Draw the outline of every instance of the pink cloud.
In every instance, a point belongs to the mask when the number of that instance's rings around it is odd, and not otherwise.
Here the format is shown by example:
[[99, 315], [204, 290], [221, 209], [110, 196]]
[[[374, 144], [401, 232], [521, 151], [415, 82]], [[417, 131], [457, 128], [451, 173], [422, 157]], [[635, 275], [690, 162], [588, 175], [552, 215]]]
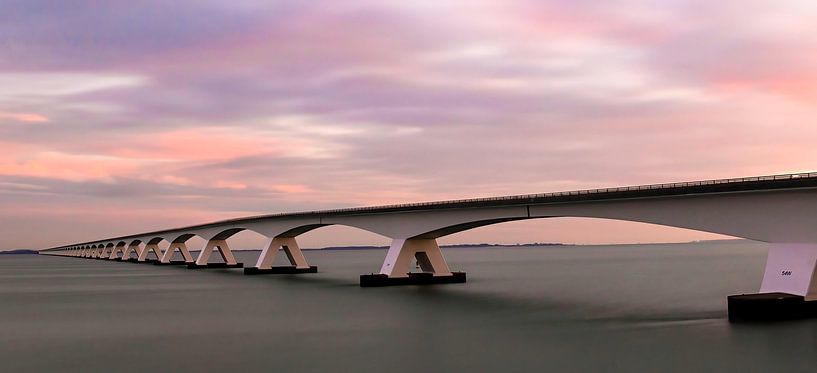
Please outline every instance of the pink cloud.
[[[805, 170], [817, 164], [813, 143], [817, 74], [813, 41], [814, 17], [779, 17], [780, 13], [798, 13], [776, 5], [777, 13], [739, 2], [714, 2], [703, 9], [675, 2], [642, 4], [512, 0], [417, 3], [351, 2], [329, 6], [291, 5], [285, 16], [261, 12], [233, 27], [223, 27], [226, 11], [213, 11], [199, 29], [178, 19], [203, 19], [183, 7], [166, 19], [154, 16], [141, 20], [126, 7], [118, 9], [124, 19], [152, 26], [120, 30], [121, 21], [93, 26], [94, 35], [108, 35], [114, 41], [78, 45], [56, 38], [31, 40], [33, 58], [0, 74], [31, 70], [16, 88], [0, 87], [0, 97], [9, 112], [0, 112], [0, 123], [41, 123], [36, 126], [0, 125], [0, 188], [5, 222], [24, 215], [34, 227], [38, 221], [84, 219], [87, 236], [125, 233], [245, 214], [538, 192]], [[95, 89], [54, 91], [51, 86], [25, 91], [29, 78], [62, 70], [80, 71], [79, 83], [95, 76], [140, 76], [139, 84], [107, 83]], [[578, 233], [558, 238], [603, 241], [619, 230], [617, 225], [604, 234], [582, 235], [593, 228], [567, 221]], [[53, 28], [67, 35], [90, 24], [61, 13]], [[48, 203], [33, 210], [15, 199], [46, 190]], [[542, 231], [523, 224], [512, 240], [547, 240]], [[87, 218], [66, 216], [76, 209], [94, 210]], [[636, 226], [627, 237], [637, 237], [648, 230]], [[83, 14], [92, 19], [98, 7], [86, 7]], [[148, 14], [169, 14], [159, 4]], [[282, 125], [280, 118], [307, 118]], [[50, 239], [74, 237], [69, 230]], [[399, 128], [417, 130], [395, 136]], [[0, 62], [4, 68], [17, 59]]]
[[10, 120], [28, 123], [42, 123], [50, 121], [48, 118], [40, 114], [34, 113], [28, 113], [0, 112], [0, 121], [5, 120], [3, 119]]
[[116, 176], [128, 175], [139, 169], [138, 163], [124, 159], [109, 158], [93, 155], [82, 155], [45, 151], [11, 157], [13, 159], [0, 159], [0, 175], [33, 177], [55, 179], [71, 181], [84, 181], [95, 180], [107, 182], [113, 181]]
[[284, 148], [275, 139], [242, 135], [241, 130], [197, 128], [165, 131], [156, 133], [139, 134], [130, 136], [125, 144], [108, 144], [101, 149], [106, 153], [115, 156], [148, 160], [191, 161], [223, 160], [265, 153], [284, 153]]
[[814, 103], [817, 98], [817, 71], [802, 71], [783, 74], [779, 76], [757, 77], [726, 77], [718, 78], [714, 83], [715, 87], [726, 94], [732, 95], [744, 92], [763, 92], [774, 93], [805, 104], [809, 104]]
[[315, 139], [288, 136], [248, 129], [244, 125], [233, 127], [201, 127], [136, 134], [106, 143], [94, 145], [95, 152], [111, 156], [146, 161], [193, 162], [224, 161], [244, 157], [263, 155], [270, 157], [304, 157], [319, 156], [326, 147]]

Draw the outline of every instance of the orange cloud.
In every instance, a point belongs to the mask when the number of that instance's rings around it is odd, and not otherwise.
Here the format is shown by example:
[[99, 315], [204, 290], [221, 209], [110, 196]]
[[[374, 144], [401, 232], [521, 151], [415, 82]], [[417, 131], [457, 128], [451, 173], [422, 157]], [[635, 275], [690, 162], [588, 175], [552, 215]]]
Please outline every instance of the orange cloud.
[[280, 131], [274, 132], [255, 131], [244, 127], [198, 127], [193, 129], [183, 129], [154, 133], [134, 135], [117, 142], [93, 146], [92, 151], [109, 156], [165, 163], [223, 161], [252, 156], [305, 158], [330, 158], [340, 149], [320, 138], [310, 139]]
[[221, 160], [272, 152], [280, 148], [274, 140], [233, 134], [226, 130], [216, 130], [203, 128], [186, 129], [140, 135], [126, 139], [123, 143], [108, 144], [97, 149], [99, 152], [118, 157], [165, 161], [196, 161]]
[[751, 79], [731, 78], [733, 79], [724, 78], [715, 82], [715, 86], [723, 92], [728, 93], [737, 93], [744, 91], [755, 90], [769, 92], [781, 95], [795, 101], [806, 103], [813, 103], [817, 96], [817, 77], [814, 76], [816, 72], [802, 72], [796, 77], [783, 76], [777, 77], [770, 77]]
[[36, 152], [32, 154], [17, 154], [16, 159], [0, 159], [0, 175], [50, 178], [71, 181], [82, 181], [95, 180], [108, 182], [113, 181], [114, 177], [128, 174], [138, 170], [139, 163], [123, 159], [92, 155], [81, 155], [47, 151], [45, 152]]
[[26, 113], [4, 112], [0, 112], [0, 121], [6, 119], [20, 122], [33, 123], [40, 123], [47, 122], [50, 120], [48, 118], [42, 115], [35, 113]]
[[309, 187], [304, 185], [286, 184], [278, 184], [272, 186], [273, 189], [280, 192], [289, 193], [307, 193], [313, 191]]

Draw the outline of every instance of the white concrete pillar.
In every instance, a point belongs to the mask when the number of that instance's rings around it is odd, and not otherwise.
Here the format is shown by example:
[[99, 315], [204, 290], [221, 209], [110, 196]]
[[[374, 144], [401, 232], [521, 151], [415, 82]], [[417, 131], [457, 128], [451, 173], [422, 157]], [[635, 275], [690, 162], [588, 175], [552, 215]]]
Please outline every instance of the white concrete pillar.
[[411, 269], [412, 258], [416, 259], [421, 268], [425, 272], [431, 272], [436, 276], [448, 276], [452, 275], [450, 270], [435, 239], [425, 239], [415, 238], [413, 239], [394, 239], [389, 249], [385, 261], [379, 273], [393, 277], [407, 277]]
[[163, 254], [161, 257], [160, 262], [165, 263], [170, 263], [174, 254], [178, 250], [183, 257], [185, 262], [193, 262], [193, 258], [189, 251], [185, 242], [173, 242]]
[[778, 292], [804, 296], [806, 300], [817, 300], [817, 282], [815, 269], [817, 265], [817, 244], [794, 244], [772, 243], [770, 246], [760, 293]]
[[143, 262], [147, 260], [147, 257], [150, 252], [153, 252], [157, 259], [157, 260], [161, 260], [163, 256], [161, 250], [158, 245], [158, 243], [147, 243], [143, 249], [138, 253], [138, 261]]
[[209, 258], [213, 251], [214, 250], [218, 250], [225, 263], [232, 265], [237, 264], [237, 263], [226, 241], [227, 240], [210, 239], [200, 253], [196, 261], [196, 265], [204, 265], [208, 264]]
[[293, 237], [275, 237], [268, 240], [255, 266], [260, 269], [271, 269], [275, 258], [280, 249], [284, 250], [290, 263], [297, 268], [301, 269], [310, 268], [295, 238]]
[[137, 256], [138, 257], [140, 253], [140, 242], [132, 242], [132, 243], [128, 245], [124, 248], [122, 256], [122, 260], [129, 260], [131, 255], [131, 252], [135, 252]]
[[109, 249], [113, 249], [113, 246], [104, 245], [106, 246], [102, 246], [102, 251], [99, 252], [99, 257], [102, 258], [108, 258], [110, 255]]
[[118, 253], [123, 250], [126, 245], [125, 243], [115, 245], [111, 251], [110, 256], [109, 254], [108, 259], [113, 260], [117, 258], [118, 258]]

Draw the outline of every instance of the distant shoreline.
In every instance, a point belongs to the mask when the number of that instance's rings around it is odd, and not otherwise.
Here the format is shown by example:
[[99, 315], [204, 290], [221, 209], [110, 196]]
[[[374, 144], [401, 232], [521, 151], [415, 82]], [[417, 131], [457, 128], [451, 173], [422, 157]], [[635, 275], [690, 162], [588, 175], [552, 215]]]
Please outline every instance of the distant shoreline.
[[16, 249], [18, 250], [0, 251], [0, 255], [30, 255], [34, 254], [35, 255], [40, 253], [36, 250], [24, 249]]
[[[480, 243], [476, 244], [462, 244], [440, 245], [441, 248], [463, 248], [486, 247], [527, 247], [550, 246], [570, 246], [573, 244], [553, 243], [535, 243], [513, 244], [499, 244]], [[364, 245], [362, 246], [334, 246], [312, 249], [304, 249], [307, 250], [379, 250], [388, 249], [390, 246], [368, 246]]]
[[[536, 242], [532, 243], [506, 244], [473, 243], [463, 244], [440, 245], [441, 248], [507, 248], [530, 247], [553, 247], [576, 246], [607, 246], [630, 245], [674, 245], [704, 243], [716, 243], [725, 242], [742, 241], [742, 239], [722, 239], [718, 240], [700, 240], [681, 242], [671, 242], [653, 243], [649, 242], [631, 243], [610, 243], [588, 244], [562, 243], [540, 243]], [[361, 246], [334, 246], [319, 248], [303, 249], [306, 250], [381, 250], [388, 249], [390, 246], [369, 246], [363, 245]]]

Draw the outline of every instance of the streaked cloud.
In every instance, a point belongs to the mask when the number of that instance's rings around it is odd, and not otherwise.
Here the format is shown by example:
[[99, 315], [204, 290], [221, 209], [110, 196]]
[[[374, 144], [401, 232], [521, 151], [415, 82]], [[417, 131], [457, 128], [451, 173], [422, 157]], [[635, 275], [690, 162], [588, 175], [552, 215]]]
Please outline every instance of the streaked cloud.
[[138, 86], [145, 83], [145, 78], [137, 76], [85, 73], [0, 73], [0, 99], [7, 100], [34, 97], [62, 96], [75, 95], [97, 91]]
[[30, 123], [38, 123], [47, 122], [50, 120], [48, 118], [42, 115], [35, 113], [18, 113], [0, 112], [0, 122], [4, 121], [12, 121]]
[[[817, 31], [817, 6], [806, 1], [637, 2], [497, 0], [299, 2], [295, 1], [151, 1], [64, 2], [17, 0], [0, 3], [0, 149], [0, 222], [25, 221], [30, 230], [9, 228], [3, 248], [50, 245], [71, 240], [178, 225], [246, 214], [545, 191], [808, 170], [814, 168], [817, 107], [817, 41], [807, 37]], [[554, 230], [514, 229], [511, 242], [564, 240], [590, 242], [623, 239], [600, 228], [594, 236], [552, 237]], [[306, 245], [338, 244], [317, 231]], [[35, 233], [57, 224], [73, 227], [46, 235]], [[666, 237], [710, 237], [688, 232], [674, 233]]]

